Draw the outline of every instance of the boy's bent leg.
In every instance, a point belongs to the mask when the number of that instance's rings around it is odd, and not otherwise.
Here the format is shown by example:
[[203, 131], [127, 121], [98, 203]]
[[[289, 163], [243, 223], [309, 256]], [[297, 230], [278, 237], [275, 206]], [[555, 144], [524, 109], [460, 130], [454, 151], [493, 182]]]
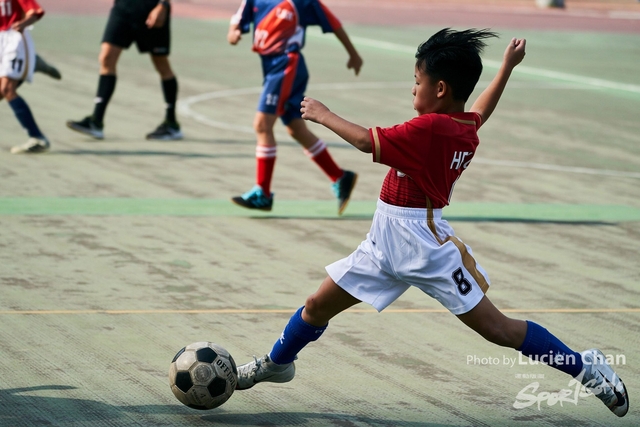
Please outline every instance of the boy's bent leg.
[[308, 323], [319, 327], [323, 325], [327, 325], [330, 319], [345, 310], [361, 302], [360, 300], [354, 297], [337, 284], [331, 277], [327, 276], [323, 281], [318, 290], [307, 298], [305, 302], [304, 310], [301, 314], [304, 321]]
[[281, 383], [290, 381], [295, 375], [295, 366], [293, 362], [297, 357], [298, 352], [302, 350], [307, 344], [320, 338], [327, 325], [316, 327], [302, 320], [302, 312], [305, 307], [300, 307], [289, 320], [280, 337], [273, 346], [271, 352], [258, 359], [254, 356], [254, 360], [238, 367], [238, 379], [236, 389], [241, 390], [250, 388], [259, 382], [272, 382]]
[[518, 320], [509, 318], [499, 311], [485, 295], [478, 305], [468, 312], [457, 317], [462, 321], [489, 341], [502, 346], [513, 348], [534, 360], [541, 362], [570, 375], [578, 379], [588, 388], [613, 412], [619, 416], [624, 416], [628, 410], [628, 398], [624, 384], [608, 364], [600, 351], [596, 349], [587, 350], [581, 354], [572, 350], [547, 330], [534, 322]]
[[327, 277], [323, 282], [317, 292], [310, 296], [305, 303], [309, 306], [300, 307], [291, 318], [269, 354], [246, 364], [238, 367], [238, 390], [247, 389], [259, 382], [275, 382], [280, 383], [290, 381], [295, 376], [295, 365], [293, 361], [297, 358], [297, 354], [309, 343], [320, 338], [327, 326], [330, 319], [342, 311], [360, 302], [337, 285], [331, 278]]

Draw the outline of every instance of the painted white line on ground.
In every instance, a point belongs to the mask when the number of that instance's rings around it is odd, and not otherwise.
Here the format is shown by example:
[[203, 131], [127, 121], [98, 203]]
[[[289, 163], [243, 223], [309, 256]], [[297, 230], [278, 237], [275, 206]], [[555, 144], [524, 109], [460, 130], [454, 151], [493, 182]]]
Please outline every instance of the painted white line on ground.
[[[250, 87], [248, 88], [228, 89], [205, 93], [185, 98], [178, 101], [178, 110], [179, 114], [202, 124], [219, 129], [251, 134], [255, 132], [252, 127], [215, 120], [198, 112], [191, 108], [195, 104], [211, 100], [246, 95], [256, 95], [261, 93], [263, 87]], [[397, 88], [406, 89], [407, 93], [410, 93], [413, 81], [404, 82], [359, 82], [314, 84], [309, 86], [309, 91], [319, 91], [381, 89], [393, 89]], [[584, 85], [571, 83], [522, 82], [513, 82], [509, 84], [510, 89], [525, 88], [564, 90], [586, 90]], [[484, 87], [490, 83], [487, 81], [480, 81], [477, 87]], [[283, 133], [277, 137], [289, 137]], [[586, 89], [597, 90], [592, 87]]]
[[410, 2], [394, 1], [381, 4], [377, 1], [355, 0], [356, 1], [342, 0], [340, 6], [352, 6], [381, 9], [397, 10], [399, 9], [410, 10], [416, 13], [427, 13], [436, 11], [440, 12], [445, 11], [453, 11], [458, 12], [509, 15], [516, 15], [556, 17], [560, 16], [565, 17], [571, 17], [605, 19], [640, 19], [640, 13], [621, 9], [608, 11], [604, 10], [576, 9], [562, 9], [534, 7], [532, 1], [530, 6], [514, 6], [506, 7], [503, 5], [480, 4], [476, 5], [470, 3], [462, 4], [439, 2]]
[[[615, 82], [602, 79], [594, 78], [532, 67], [520, 65], [514, 69], [514, 73], [531, 75], [582, 84], [599, 88], [611, 89], [634, 93], [640, 93], [640, 86], [638, 85]], [[415, 54], [417, 47], [388, 42], [374, 39], [355, 36], [351, 38], [354, 43], [375, 48], [399, 52]], [[483, 64], [487, 67], [497, 69], [502, 65], [499, 61], [488, 60], [484, 59]]]
[[[263, 87], [251, 87], [249, 88], [229, 89], [205, 93], [185, 98], [178, 102], [178, 110], [179, 114], [200, 123], [214, 128], [249, 134], [255, 134], [252, 127], [214, 120], [193, 110], [191, 107], [195, 104], [209, 100], [246, 95], [253, 95], [261, 93]], [[498, 166], [534, 169], [583, 174], [640, 179], [640, 173], [632, 172], [574, 167], [526, 162], [495, 160], [476, 157], [473, 162]], [[330, 83], [310, 85], [309, 91], [355, 90], [372, 89], [405, 88], [410, 89], [412, 82], [353, 82], [351, 83]], [[584, 86], [551, 84], [534, 84], [523, 83], [519, 85], [515, 84], [510, 86], [546, 88], [584, 89]], [[287, 138], [290, 136], [283, 134], [277, 134], [278, 138]], [[485, 81], [478, 84], [486, 84]]]

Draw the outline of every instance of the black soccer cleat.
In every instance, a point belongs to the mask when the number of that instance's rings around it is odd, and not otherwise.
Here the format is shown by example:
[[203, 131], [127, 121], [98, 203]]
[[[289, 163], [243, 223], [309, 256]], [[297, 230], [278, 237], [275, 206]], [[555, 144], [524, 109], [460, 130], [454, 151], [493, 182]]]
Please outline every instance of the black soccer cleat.
[[79, 121], [68, 120], [66, 124], [71, 129], [75, 131], [92, 137], [96, 139], [100, 140], [104, 139], [103, 129], [103, 125], [95, 122], [91, 116], [88, 116], [83, 119]]
[[158, 126], [154, 131], [146, 135], [146, 139], [151, 140], [180, 140], [184, 137], [177, 122], [171, 122], [165, 121]]

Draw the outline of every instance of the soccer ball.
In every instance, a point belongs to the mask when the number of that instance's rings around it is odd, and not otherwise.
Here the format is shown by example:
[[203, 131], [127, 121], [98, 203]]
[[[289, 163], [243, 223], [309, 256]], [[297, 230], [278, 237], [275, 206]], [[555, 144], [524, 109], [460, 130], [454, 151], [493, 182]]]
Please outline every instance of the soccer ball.
[[235, 362], [227, 350], [216, 344], [209, 342], [195, 342], [181, 349], [172, 360], [169, 370], [169, 381], [172, 392], [180, 402], [189, 407], [202, 410], [215, 408], [226, 402], [231, 396], [235, 390], [237, 382], [237, 370]]

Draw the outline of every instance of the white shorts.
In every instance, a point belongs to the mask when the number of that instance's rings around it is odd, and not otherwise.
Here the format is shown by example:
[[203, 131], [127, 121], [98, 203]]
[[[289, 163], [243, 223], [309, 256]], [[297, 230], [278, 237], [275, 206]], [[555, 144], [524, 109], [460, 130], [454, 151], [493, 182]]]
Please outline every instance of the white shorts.
[[366, 238], [351, 255], [326, 267], [327, 273], [337, 284], [351, 295], [381, 311], [394, 301], [411, 286], [415, 286], [438, 301], [455, 315], [464, 314], [476, 306], [489, 288], [489, 278], [483, 268], [474, 261], [471, 249], [455, 236], [453, 230], [446, 221], [442, 219], [440, 209], [426, 209], [404, 208], [390, 205], [379, 200], [371, 228]]
[[29, 30], [25, 29], [23, 33], [13, 30], [0, 31], [0, 77], [7, 77], [14, 80], [24, 80], [30, 82], [32, 81], [35, 65], [35, 47]]

